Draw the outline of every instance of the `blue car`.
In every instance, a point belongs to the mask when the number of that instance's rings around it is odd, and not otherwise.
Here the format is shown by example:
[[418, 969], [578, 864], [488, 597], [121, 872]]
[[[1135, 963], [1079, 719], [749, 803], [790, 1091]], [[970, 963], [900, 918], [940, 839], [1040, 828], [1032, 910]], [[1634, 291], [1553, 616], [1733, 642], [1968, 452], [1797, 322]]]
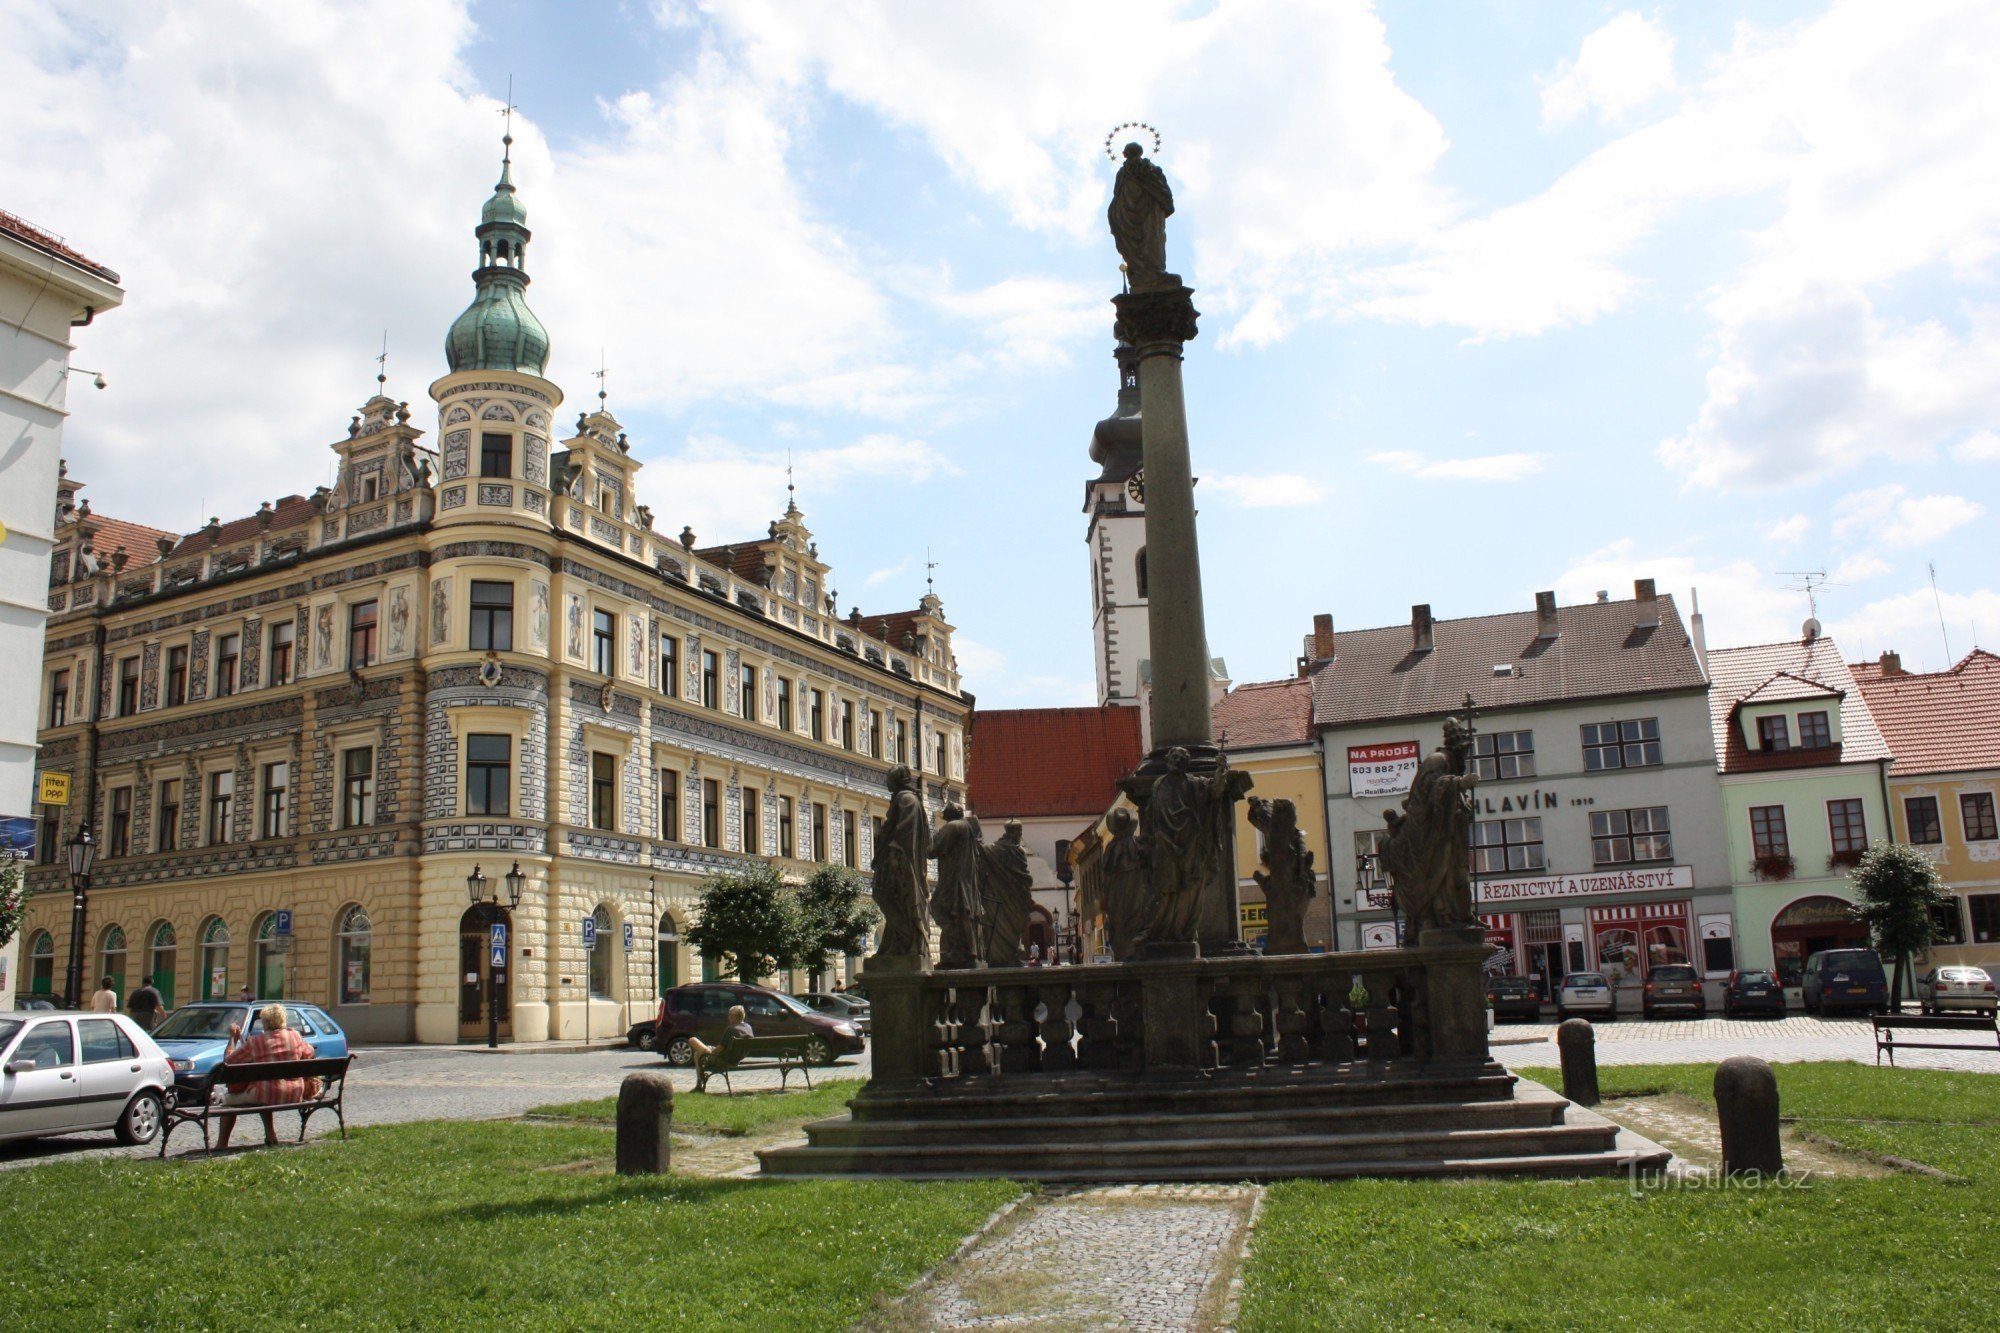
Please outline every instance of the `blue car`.
[[[213, 1001], [190, 1004], [177, 1009], [150, 1035], [167, 1054], [177, 1078], [207, 1074], [220, 1063], [227, 1048], [230, 1025], [240, 1024], [246, 1037], [262, 1030], [257, 1014], [268, 1002]], [[337, 1057], [349, 1054], [347, 1038], [340, 1026], [320, 1007], [295, 1002], [285, 1002], [289, 1026], [301, 1034], [319, 1057]]]

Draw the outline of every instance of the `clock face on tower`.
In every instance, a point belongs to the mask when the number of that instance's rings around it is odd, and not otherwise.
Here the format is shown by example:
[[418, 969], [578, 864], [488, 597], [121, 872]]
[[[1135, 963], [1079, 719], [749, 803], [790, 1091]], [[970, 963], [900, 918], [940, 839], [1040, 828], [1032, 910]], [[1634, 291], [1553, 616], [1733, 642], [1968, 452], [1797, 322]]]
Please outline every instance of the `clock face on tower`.
[[1128, 493], [1134, 502], [1143, 504], [1145, 499], [1145, 485], [1143, 468], [1136, 469], [1128, 481], [1127, 486]]

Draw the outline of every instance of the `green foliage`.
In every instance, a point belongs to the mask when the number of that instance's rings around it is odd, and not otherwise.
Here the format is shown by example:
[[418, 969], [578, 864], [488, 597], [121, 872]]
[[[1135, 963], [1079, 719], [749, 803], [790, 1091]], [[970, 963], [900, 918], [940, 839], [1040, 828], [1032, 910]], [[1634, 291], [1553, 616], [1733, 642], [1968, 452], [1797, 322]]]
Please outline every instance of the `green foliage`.
[[1953, 906], [1953, 900], [1930, 858], [1916, 848], [1902, 843], [1876, 842], [1862, 856], [1848, 876], [1859, 900], [1852, 913], [1866, 925], [1877, 952], [1895, 961], [1893, 997], [1904, 995], [1904, 976], [1909, 956], [1929, 949], [1937, 938], [1936, 912]]
[[26, 904], [31, 894], [26, 882], [24, 862], [11, 857], [0, 857], [0, 948], [4, 948], [14, 939], [23, 922]]
[[705, 883], [699, 899], [696, 922], [687, 932], [687, 938], [706, 958], [726, 958], [738, 979], [749, 983], [790, 965], [802, 928], [797, 894], [785, 885], [776, 866], [764, 863], [740, 871], [714, 876]]
[[[844, 1112], [862, 1082], [856, 1079], [821, 1081], [811, 1089], [782, 1092], [775, 1090], [746, 1091], [737, 1094], [676, 1092], [672, 1121], [675, 1129], [737, 1137], [785, 1125], [836, 1116]], [[536, 1107], [530, 1115], [615, 1123], [617, 1096]]]
[[836, 959], [861, 952], [870, 931], [880, 919], [867, 878], [852, 868], [824, 863], [818, 867], [798, 892], [801, 932], [792, 964], [809, 972], [823, 971]]

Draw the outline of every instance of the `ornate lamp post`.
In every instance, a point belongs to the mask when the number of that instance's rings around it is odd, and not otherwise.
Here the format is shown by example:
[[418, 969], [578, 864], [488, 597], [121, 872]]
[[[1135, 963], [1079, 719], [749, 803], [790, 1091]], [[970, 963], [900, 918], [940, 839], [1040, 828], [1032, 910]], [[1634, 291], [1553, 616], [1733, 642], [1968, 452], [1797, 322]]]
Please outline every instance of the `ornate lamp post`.
[[[1357, 878], [1357, 894], [1365, 905], [1371, 876], [1379, 869], [1382, 859], [1380, 854], [1371, 851], [1358, 853], [1356, 858]], [[1398, 946], [1403, 945], [1403, 933], [1400, 912], [1400, 905], [1392, 885], [1390, 894], [1395, 937]]]
[[[498, 1023], [497, 990], [499, 975], [505, 968], [504, 960], [497, 967], [490, 958], [487, 973], [485, 1005], [488, 1016], [488, 1049], [497, 1049], [497, 1029]], [[474, 869], [467, 878], [468, 897], [473, 906], [490, 904], [498, 909], [498, 895], [488, 893], [490, 882], [476, 863]], [[517, 908], [525, 890], [526, 877], [517, 860], [504, 878], [510, 909]], [[501, 958], [505, 957], [510, 944], [503, 947]]]
[[80, 1009], [83, 983], [83, 953], [86, 929], [87, 896], [96, 848], [86, 824], [66, 845], [73, 898], [71, 943], [65, 983], [65, 1006], [71, 1009]]

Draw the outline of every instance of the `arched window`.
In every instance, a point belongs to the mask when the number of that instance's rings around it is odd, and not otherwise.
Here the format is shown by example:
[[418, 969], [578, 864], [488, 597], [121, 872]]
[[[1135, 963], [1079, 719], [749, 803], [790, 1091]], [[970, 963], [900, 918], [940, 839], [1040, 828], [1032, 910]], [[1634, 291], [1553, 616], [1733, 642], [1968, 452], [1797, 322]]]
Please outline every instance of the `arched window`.
[[211, 917], [201, 931], [201, 966], [200, 995], [203, 1000], [228, 999], [229, 946], [230, 940], [228, 928], [220, 917]]
[[354, 904], [339, 917], [337, 928], [337, 943], [336, 1002], [341, 1005], [364, 1004], [369, 1003], [372, 933], [372, 924], [364, 908]]
[[52, 934], [43, 929], [31, 938], [29, 945], [29, 993], [47, 995], [53, 994], [54, 942]]
[[679, 984], [678, 978], [679, 972], [680, 934], [673, 916], [670, 912], [662, 915], [657, 924], [656, 951], [657, 993], [662, 995]]
[[171, 1009], [174, 1005], [174, 990], [176, 969], [177, 937], [171, 922], [161, 921], [152, 930], [150, 938], [148, 972], [153, 978], [153, 984], [160, 994], [164, 1008]]
[[112, 990], [123, 1000], [126, 993], [125, 979], [127, 958], [127, 945], [126, 936], [121, 926], [113, 924], [106, 927], [100, 937], [100, 964], [99, 977], [109, 982]]
[[589, 993], [594, 998], [613, 998], [611, 987], [613, 972], [612, 958], [619, 948], [619, 943], [613, 936], [612, 918], [607, 906], [599, 905], [592, 913], [596, 931], [596, 944], [589, 957]]
[[1135, 560], [1136, 590], [1138, 598], [1148, 598], [1148, 578], [1147, 549], [1142, 546], [1137, 553]]
[[253, 924], [255, 974], [254, 983], [256, 996], [260, 999], [283, 999], [285, 992], [286, 958], [290, 943], [288, 939], [281, 941], [276, 932], [277, 920], [275, 912], [264, 912]]

